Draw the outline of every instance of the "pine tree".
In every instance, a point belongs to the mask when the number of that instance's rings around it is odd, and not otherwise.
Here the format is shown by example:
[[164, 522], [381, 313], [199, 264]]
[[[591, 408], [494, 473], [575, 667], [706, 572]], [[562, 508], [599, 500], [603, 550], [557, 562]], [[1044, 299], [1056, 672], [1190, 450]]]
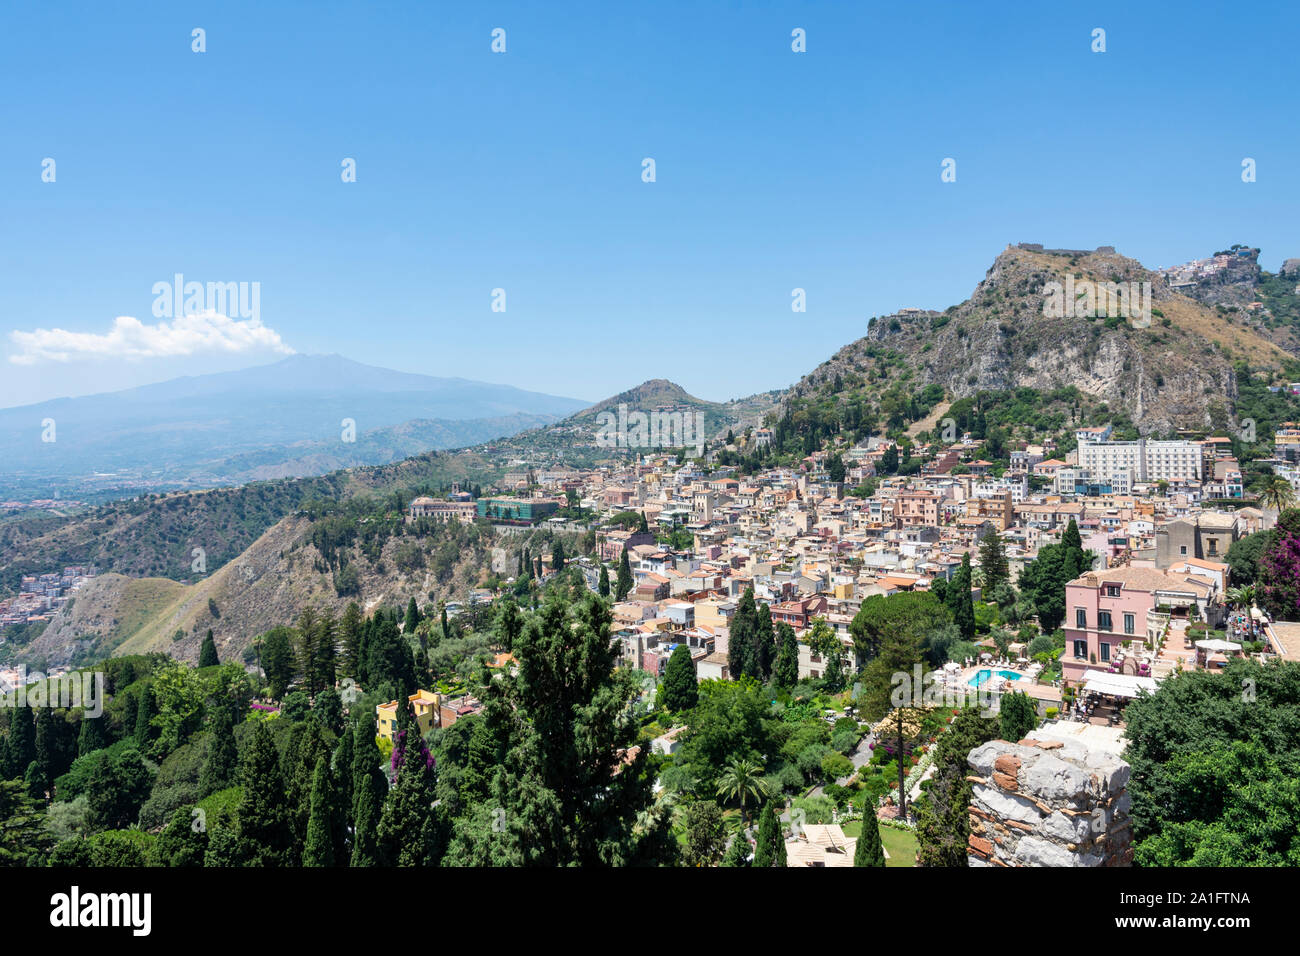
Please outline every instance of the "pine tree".
[[301, 864], [305, 867], [328, 867], [334, 865], [334, 837], [333, 830], [334, 796], [328, 758], [323, 756], [318, 759], [314, 770], [310, 801], [310, 811]]
[[1010, 575], [1005, 549], [996, 530], [990, 527], [980, 542], [979, 549], [980, 564], [983, 580], [983, 593], [988, 601], [1000, 585], [1009, 581]]
[[[652, 812], [655, 802], [646, 749], [633, 754], [637, 727], [624, 719], [630, 705], [640, 695], [639, 684], [630, 670], [616, 667], [618, 651], [610, 638], [612, 615], [609, 604], [590, 594], [576, 602], [565, 589], [550, 592], [540, 609], [529, 616], [516, 644], [517, 671], [489, 683], [485, 705], [487, 727], [506, 750], [489, 799], [504, 812], [505, 831], [487, 837], [507, 856], [517, 856], [524, 865], [563, 866], [622, 866], [657, 862], [668, 854], [671, 835], [665, 815]], [[476, 846], [456, 849], [480, 858], [491, 853], [474, 834], [467, 835]]]
[[291, 845], [292, 836], [287, 813], [285, 791], [275, 745], [264, 722], [254, 721], [254, 727], [246, 746], [240, 770], [241, 793], [237, 813], [241, 851], [247, 854], [252, 866], [289, 866], [292, 860]]
[[770, 803], [761, 812], [753, 866], [758, 867], [783, 867], [787, 865], [787, 858], [783, 830], [775, 805]]
[[205, 828], [194, 826], [193, 807], [186, 806], [175, 810], [153, 848], [154, 860], [161, 866], [181, 868], [203, 866], [208, 846], [208, 834]]
[[793, 629], [789, 624], [783, 622], [777, 626], [777, 658], [772, 672], [777, 687], [783, 690], [790, 690], [798, 683], [798, 641]]
[[30, 797], [26, 792], [23, 784], [16, 779], [0, 781], [0, 867], [39, 866], [47, 865], [47, 857], [56, 842], [45, 826], [46, 819], [43, 801]]
[[611, 591], [611, 587], [607, 567], [602, 564], [599, 577], [598, 586], [598, 592], [601, 597], [609, 598]]
[[696, 705], [698, 698], [698, 686], [696, 668], [692, 659], [689, 646], [685, 644], [678, 644], [671, 655], [665, 670], [665, 677], [659, 693], [659, 703], [673, 713], [688, 710]]
[[218, 653], [215, 643], [213, 631], [209, 628], [201, 645], [197, 667], [202, 668], [219, 665], [219, 660]]
[[857, 841], [854, 858], [854, 867], [882, 867], [886, 866], [878, 819], [873, 808], [868, 807], [863, 818], [862, 829]]
[[734, 835], [725, 854], [721, 866], [726, 867], [747, 867], [751, 865], [748, 858], [751, 848], [743, 829], [737, 831]]
[[615, 599], [620, 602], [625, 601], [635, 585], [630, 567], [627, 550], [625, 547], [621, 553], [619, 566], [616, 580]]

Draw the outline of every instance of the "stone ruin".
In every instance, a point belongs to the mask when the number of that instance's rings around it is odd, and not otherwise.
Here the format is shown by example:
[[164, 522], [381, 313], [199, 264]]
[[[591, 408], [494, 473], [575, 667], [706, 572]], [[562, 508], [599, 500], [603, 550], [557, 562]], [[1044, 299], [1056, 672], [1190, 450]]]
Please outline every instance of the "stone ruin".
[[1086, 867], [1131, 865], [1133, 856], [1129, 815], [1131, 800], [1126, 789], [1131, 767], [1112, 752], [1090, 748], [1077, 741], [1050, 740], [1034, 732], [1016, 744], [998, 739], [976, 748], [968, 756], [973, 787], [968, 848], [969, 866]]

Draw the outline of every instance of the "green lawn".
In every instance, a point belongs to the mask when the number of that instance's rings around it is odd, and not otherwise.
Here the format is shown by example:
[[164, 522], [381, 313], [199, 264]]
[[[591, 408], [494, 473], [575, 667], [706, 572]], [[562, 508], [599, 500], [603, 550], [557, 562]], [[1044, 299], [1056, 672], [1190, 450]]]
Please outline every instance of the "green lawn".
[[[890, 867], [914, 867], [917, 851], [917, 841], [913, 832], [880, 825], [879, 829], [883, 844], [889, 855], [886, 865]], [[860, 835], [862, 824], [858, 819], [841, 826], [846, 837], [855, 838]]]

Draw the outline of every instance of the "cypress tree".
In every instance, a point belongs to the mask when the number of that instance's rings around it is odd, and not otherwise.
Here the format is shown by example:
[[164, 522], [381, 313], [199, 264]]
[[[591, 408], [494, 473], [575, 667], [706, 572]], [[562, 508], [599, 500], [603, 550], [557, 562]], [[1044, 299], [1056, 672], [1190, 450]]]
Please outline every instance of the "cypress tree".
[[728, 646], [728, 666], [731, 679], [737, 679], [753, 673], [753, 661], [755, 637], [757, 630], [757, 612], [754, 601], [753, 588], [748, 588], [741, 597], [737, 609], [730, 622]]
[[54, 783], [54, 779], [67, 768], [61, 767], [59, 750], [58, 729], [55, 725], [56, 717], [53, 708], [45, 707], [38, 710], [36, 718], [36, 753], [35, 764], [38, 784], [43, 792], [52, 792]]
[[878, 819], [873, 809], [869, 807], [863, 817], [862, 830], [857, 842], [854, 858], [854, 867], [882, 867], [886, 865], [880, 833]]
[[1066, 581], [1075, 579], [1087, 570], [1087, 564], [1084, 551], [1082, 547], [1081, 537], [1075, 519], [1071, 518], [1067, 527], [1062, 536], [1062, 544], [1065, 553], [1064, 558]]
[[247, 853], [251, 866], [281, 866], [290, 864], [292, 834], [286, 810], [285, 791], [275, 745], [264, 722], [256, 721], [245, 751], [240, 771], [241, 793], [237, 813], [241, 850]]
[[230, 705], [224, 702], [214, 708], [210, 738], [205, 762], [199, 776], [199, 795], [203, 797], [233, 784], [238, 770], [238, 756]]
[[373, 866], [382, 865], [377, 841], [377, 826], [388, 785], [380, 766], [382, 757], [375, 739], [373, 724], [364, 716], [355, 723], [352, 771], [352, 798], [351, 813], [353, 824], [353, 839], [352, 866]]
[[565, 564], [565, 554], [562, 542], [557, 539], [552, 550], [552, 561], [553, 569], [557, 574], [563, 571]]
[[152, 719], [157, 714], [155, 699], [151, 684], [146, 684], [141, 690], [135, 721], [134, 734], [137, 746], [145, 751], [153, 737]]
[[961, 632], [963, 640], [973, 641], [975, 636], [975, 620], [973, 606], [970, 556], [968, 551], [962, 558], [962, 562], [948, 590], [948, 595], [955, 623]]
[[96, 718], [88, 716], [83, 712], [80, 723], [77, 747], [77, 756], [83, 756], [110, 745], [111, 741], [108, 736], [103, 717]]
[[620, 602], [626, 600], [633, 588], [634, 581], [630, 566], [626, 547], [621, 552], [619, 568], [617, 573], [615, 593], [616, 600]]
[[783, 867], [788, 864], [782, 827], [774, 804], [770, 803], [761, 812], [754, 862], [754, 867]]
[[310, 799], [310, 810], [302, 861], [303, 867], [327, 867], [335, 865], [333, 822], [335, 796], [333, 790], [328, 758], [322, 755], [317, 761], [314, 771]]
[[764, 603], [757, 606], [751, 660], [752, 676], [765, 683], [770, 679], [776, 655], [775, 632], [768, 605]]
[[392, 866], [422, 866], [434, 863], [436, 829], [432, 805], [434, 798], [433, 760], [419, 735], [417, 726], [412, 723], [406, 729], [398, 731], [393, 757], [397, 778], [384, 803], [377, 829], [377, 837], [383, 856]]
[[5, 752], [6, 764], [3, 770], [3, 776], [7, 779], [17, 779], [22, 777], [36, 756], [36, 734], [34, 720], [29, 708], [12, 708], [9, 713], [9, 731], [7, 735]]
[[1020, 740], [1037, 727], [1038, 717], [1035, 702], [1024, 692], [1011, 692], [1002, 695], [999, 705], [999, 726], [1001, 738], [1014, 743]]
[[664, 681], [659, 694], [659, 702], [667, 709], [674, 712], [688, 710], [696, 706], [698, 698], [698, 686], [696, 668], [691, 656], [689, 647], [685, 644], [678, 644], [671, 655], [665, 670]]
[[209, 628], [201, 645], [197, 667], [202, 668], [219, 665], [219, 659], [215, 643], [213, 631]]
[[598, 592], [601, 597], [609, 597], [611, 592], [610, 582], [607, 567], [602, 564], [600, 571], [598, 586]]
[[798, 683], [798, 641], [793, 629], [789, 624], [782, 622], [777, 628], [777, 658], [774, 666], [773, 675], [777, 687], [784, 690], [792, 689]]
[[449, 620], [445, 604], [444, 602], [441, 607], [440, 616], [440, 622], [443, 639], [450, 637]]
[[357, 669], [360, 658], [360, 643], [363, 621], [359, 605], [353, 600], [345, 609], [339, 623], [339, 636], [342, 646], [341, 672], [343, 676], [358, 679]]
[[407, 605], [403, 629], [403, 633], [408, 637], [414, 635], [418, 626], [422, 619], [421, 615], [418, 609], [414, 595], [409, 600]]

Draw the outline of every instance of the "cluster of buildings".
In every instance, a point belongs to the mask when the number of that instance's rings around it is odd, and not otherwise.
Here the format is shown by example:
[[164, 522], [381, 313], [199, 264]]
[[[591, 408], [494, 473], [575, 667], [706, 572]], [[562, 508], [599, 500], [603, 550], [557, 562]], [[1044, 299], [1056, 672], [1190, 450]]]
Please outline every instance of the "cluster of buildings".
[[19, 593], [13, 597], [0, 600], [0, 626], [45, 621], [78, 590], [97, 574], [97, 569], [93, 566], [66, 566], [61, 572], [50, 572], [37, 575], [26, 575], [21, 578]]
[[[468, 695], [453, 697], [421, 689], [409, 697], [421, 736], [434, 728], [450, 726], [459, 719], [481, 712], [483, 704], [477, 699]], [[398, 700], [376, 706], [376, 724], [378, 737], [392, 742], [396, 733]]]
[[[1126, 643], [1153, 639], [1170, 618], [1214, 623], [1224, 615], [1223, 596], [1230, 583], [1226, 554], [1233, 541], [1266, 527], [1270, 520], [1260, 509], [1220, 507], [1213, 499], [1242, 498], [1240, 469], [1227, 441], [1113, 441], [1108, 427], [1080, 429], [1075, 450], [1053, 459], [1051, 443], [1011, 450], [1011, 467], [995, 477], [990, 463], [972, 459], [982, 444], [968, 439], [919, 451], [928, 458], [920, 473], [905, 478], [875, 475], [891, 444], [878, 438], [841, 451], [847, 481], [830, 480], [827, 452], [814, 452], [795, 466], [743, 477], [730, 467], [705, 467], [664, 454], [588, 469], [530, 469], [515, 498], [477, 501], [480, 516], [500, 509], [514, 519], [537, 523], [571, 490], [598, 516], [633, 510], [645, 515], [648, 530], [597, 526], [595, 559], [614, 563], [626, 551], [634, 579], [632, 592], [613, 608], [616, 635], [625, 663], [661, 675], [678, 644], [688, 646], [701, 679], [727, 676], [729, 624], [746, 589], [803, 638], [818, 618], [829, 624], [853, 660], [849, 623], [868, 596], [928, 589], [935, 580], [951, 580], [966, 553], [978, 567], [978, 540], [996, 530], [1005, 546], [1013, 582], [1044, 545], [1058, 542], [1071, 520], [1078, 525], [1084, 547], [1099, 556], [1095, 567], [1068, 586], [1064, 682], [1109, 663]], [[1292, 425], [1278, 431], [1278, 465], [1300, 447], [1300, 430]], [[820, 677], [826, 664], [801, 640], [799, 676]], [[675, 549], [659, 541], [667, 531], [677, 531]], [[875, 478], [870, 495], [860, 485]]]
[[1165, 276], [1170, 289], [1182, 289], [1213, 278], [1232, 268], [1239, 262], [1252, 259], [1252, 253], [1258, 254], [1258, 250], [1240, 248], [1230, 252], [1224, 252], [1211, 257], [1194, 260], [1188, 263], [1159, 270], [1160, 274]]

